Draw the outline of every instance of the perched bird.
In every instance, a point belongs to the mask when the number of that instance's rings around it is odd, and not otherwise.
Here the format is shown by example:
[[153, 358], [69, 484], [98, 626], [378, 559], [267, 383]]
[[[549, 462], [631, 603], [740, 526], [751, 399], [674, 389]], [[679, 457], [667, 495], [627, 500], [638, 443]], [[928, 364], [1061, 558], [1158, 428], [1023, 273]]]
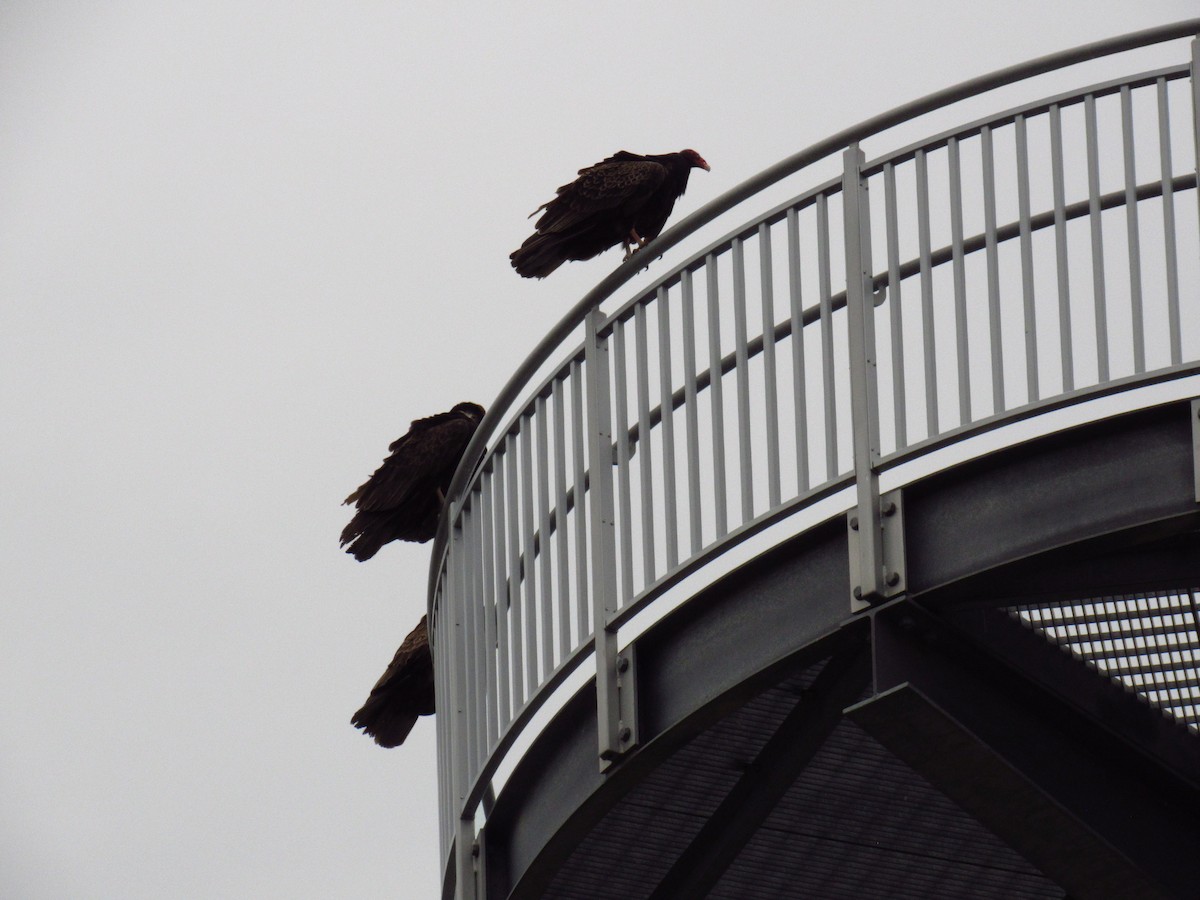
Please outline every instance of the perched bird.
[[341, 534], [341, 545], [359, 561], [370, 559], [384, 544], [394, 540], [426, 542], [434, 536], [447, 489], [457, 466], [485, 411], [478, 404], [466, 402], [455, 405], [451, 411], [412, 422], [409, 432], [388, 446], [391, 454], [363, 485], [346, 498], [344, 504], [355, 504], [358, 510]]
[[597, 164], [580, 170], [577, 180], [557, 188], [556, 197], [534, 211], [531, 217], [544, 210], [536, 225], [536, 231], [510, 256], [511, 264], [521, 276], [543, 278], [567, 260], [587, 260], [620, 243], [625, 247], [626, 258], [659, 235], [677, 199], [685, 192], [691, 168], [711, 169], [696, 151], [689, 149], [681, 152], [647, 156], [621, 151]]
[[420, 715], [433, 715], [435, 708], [434, 673], [428, 637], [426, 616], [422, 616], [418, 625], [404, 640], [387, 669], [373, 688], [365, 704], [353, 715], [351, 723], [373, 738], [381, 747], [392, 748], [403, 743]]

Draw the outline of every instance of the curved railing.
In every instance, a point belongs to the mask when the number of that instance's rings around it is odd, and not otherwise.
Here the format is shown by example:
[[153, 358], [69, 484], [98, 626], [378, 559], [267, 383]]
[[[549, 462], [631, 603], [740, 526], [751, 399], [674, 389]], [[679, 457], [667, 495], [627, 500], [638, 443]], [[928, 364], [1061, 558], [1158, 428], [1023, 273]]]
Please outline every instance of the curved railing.
[[[442, 852], [474, 839], [477, 812], [499, 764], [540, 706], [583, 661], [595, 660], [601, 760], [615, 759], [637, 740], [619, 708], [618, 631], [667, 589], [749, 536], [834, 492], [853, 486], [859, 523], [855, 595], [866, 600], [891, 596], [905, 587], [884, 565], [879, 544], [879, 472], [967, 435], [1106, 393], [1200, 372], [1200, 223], [1196, 187], [1200, 140], [1197, 41], [1185, 61], [1022, 105], [868, 160], [859, 143], [918, 116], [1005, 85], [1081, 62], [1200, 33], [1200, 18], [1082, 47], [978, 78], [872, 119], [784, 160], [690, 216], [600, 283], [545, 338], [493, 403], [464, 459], [484, 462], [457, 472], [432, 556], [429, 615], [436, 667]], [[840, 151], [843, 173], [753, 218], [682, 261], [606, 316], [598, 306], [635, 275], [639, 267], [769, 186]], [[555, 354], [563, 359], [537, 384], [532, 379]]]

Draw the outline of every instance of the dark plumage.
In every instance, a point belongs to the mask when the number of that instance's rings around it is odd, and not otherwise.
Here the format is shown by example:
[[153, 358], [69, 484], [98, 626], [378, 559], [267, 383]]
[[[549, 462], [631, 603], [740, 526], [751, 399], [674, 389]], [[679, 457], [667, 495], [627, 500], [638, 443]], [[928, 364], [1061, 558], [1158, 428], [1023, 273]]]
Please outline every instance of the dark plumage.
[[356, 505], [357, 512], [341, 534], [341, 545], [359, 561], [370, 559], [385, 543], [395, 540], [426, 542], [434, 536], [446, 491], [468, 443], [484, 413], [483, 408], [473, 403], [460, 403], [448, 412], [412, 422], [409, 432], [388, 446], [391, 454], [363, 485], [351, 494], [343, 503]]
[[509, 256], [513, 266], [521, 276], [543, 278], [567, 260], [587, 260], [621, 242], [626, 248], [626, 258], [660, 233], [678, 197], [684, 193], [692, 167], [709, 170], [709, 165], [692, 149], [676, 153], [644, 156], [623, 151], [580, 171], [576, 180], [557, 189], [557, 196], [533, 213], [545, 211], [536, 224], [536, 232]]
[[375, 739], [376, 743], [386, 748], [396, 747], [403, 743], [419, 716], [435, 713], [434, 674], [428, 638], [426, 617], [422, 616], [420, 623], [404, 640], [385, 672], [373, 688], [367, 701], [352, 717], [351, 723]]

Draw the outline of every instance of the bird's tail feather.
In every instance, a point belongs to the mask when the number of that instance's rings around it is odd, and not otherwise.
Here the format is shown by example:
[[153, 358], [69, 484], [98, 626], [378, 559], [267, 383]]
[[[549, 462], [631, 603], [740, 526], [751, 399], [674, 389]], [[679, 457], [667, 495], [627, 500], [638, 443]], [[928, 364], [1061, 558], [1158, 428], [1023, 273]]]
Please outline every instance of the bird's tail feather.
[[377, 702], [373, 696], [364, 706], [353, 715], [350, 723], [361, 729], [381, 746], [387, 748], [392, 748], [403, 744], [418, 718], [414, 713], [404, 713], [388, 709], [381, 703]]
[[367, 523], [360, 521], [361, 514], [354, 517], [341, 533], [340, 544], [360, 562], [372, 558], [383, 546], [385, 534], [378, 528], [369, 528]]
[[564, 260], [560, 250], [561, 237], [556, 234], [535, 233], [523, 243], [521, 247], [510, 255], [511, 264], [522, 277], [544, 278], [557, 269]]

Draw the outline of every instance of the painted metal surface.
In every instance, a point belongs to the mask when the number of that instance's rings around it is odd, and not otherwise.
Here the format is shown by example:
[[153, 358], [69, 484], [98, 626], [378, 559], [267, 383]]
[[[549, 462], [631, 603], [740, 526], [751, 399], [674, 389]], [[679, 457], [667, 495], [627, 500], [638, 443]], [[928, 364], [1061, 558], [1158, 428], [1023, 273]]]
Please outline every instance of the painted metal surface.
[[[889, 584], [880, 521], [879, 472], [966, 436], [1095, 396], [1200, 371], [1200, 258], [1193, 195], [1200, 147], [1195, 41], [1189, 63], [1113, 80], [1024, 105], [869, 160], [858, 144], [928, 111], [1070, 64], [1200, 32], [1198, 19], [1056, 54], [944, 90], [837, 134], [759, 174], [671, 229], [598, 285], [546, 337], [492, 405], [464, 459], [488, 450], [478, 471], [459, 470], [433, 551], [429, 596], [439, 695], [453, 698], [453, 716], [439, 716], [443, 854], [468, 831], [500, 761], [539, 708], [577, 665], [594, 659], [600, 758], [608, 763], [632, 747], [618, 689], [620, 629], [671, 586], [750, 535], [849, 483], [856, 486], [856, 516], [867, 528], [857, 546], [860, 596], [877, 602], [904, 588]], [[652, 258], [782, 178], [844, 150], [845, 173], [745, 222], [667, 271], [607, 315], [598, 306]], [[1141, 172], [1156, 155], [1155, 180], [1139, 183], [1135, 141], [1145, 145]], [[564, 359], [539, 385], [531, 379], [555, 353]], [[1087, 217], [1090, 243], [1075, 240], [1072, 222]], [[776, 290], [788, 291], [782, 319], [775, 309]], [[1115, 122], [1119, 157], [1102, 127]], [[1087, 171], [1085, 192], [1069, 176]]]
[[[596, 709], [589, 691], [578, 692], [524, 753], [486, 825], [495, 865], [488, 896], [506, 897], [648, 895], [770, 736], [773, 725], [756, 719], [721, 729], [742, 749], [729, 761], [685, 752], [691, 737], [728, 718], [788, 672], [835, 653], [837, 643], [870, 627], [869, 616], [845, 616], [847, 533], [836, 518], [742, 565], [638, 638], [641, 748], [604, 774], [596, 772]], [[1147, 728], [1145, 706], [1047, 641], [1012, 623], [1005, 607], [1021, 597], [1046, 607], [1046, 592], [1099, 597], [1113, 579], [1152, 580], [1161, 586], [1195, 584], [1200, 570], [1191, 479], [1190, 403], [1178, 402], [1042, 438], [915, 482], [904, 515], [907, 530], [921, 539], [909, 586], [914, 601], [942, 625], [979, 638], [935, 641], [929, 649], [984, 675], [997, 652], [1015, 677], [1046, 682], [1036, 693], [1061, 694], [1100, 726], [1177, 769], [1176, 779], [1196, 771], [1195, 736], [1166, 721]], [[826, 870], [869, 872], [876, 886], [885, 875], [879, 849], [904, 844], [892, 828], [916, 823], [860, 816], [853, 811], [910, 788], [897, 759], [863, 784], [843, 770], [798, 806], [781, 799], [787, 818], [750, 839], [753, 845], [815, 833], [830, 838], [809, 846]], [[737, 858], [739, 889], [719, 896], [773, 897], [772, 886], [802, 882], [811, 855], [788, 861], [775, 857]], [[999, 792], [978, 810], [985, 825], [1025, 844], [1036, 839], [1025, 817], [1045, 800]], [[945, 808], [934, 814], [922, 806], [920, 828], [932, 857], [957, 858], [956, 820]], [[969, 888], [920, 894], [943, 870], [934, 862], [898, 870], [887, 896], [976, 896]], [[928, 748], [928, 766], [969, 784], [976, 766], [988, 767], [987, 755], [958, 759], [935, 743]], [[659, 780], [666, 798], [630, 833], [630, 817], [647, 801], [642, 785]], [[1157, 833], [1163, 821], [1149, 817], [1099, 855], [1119, 856], [1123, 841]], [[927, 682], [930, 689], [954, 692], [962, 678], [951, 673]], [[1109, 459], [1105, 447], [1142, 448], [1122, 466]], [[1035, 759], [1044, 743], [1038, 731], [1026, 729], [1020, 738]], [[1043, 896], [1012, 885], [979, 896]], [[1036, 648], [996, 641], [996, 624]], [[1025, 486], [1008, 517], [999, 516], [1016, 483]], [[1085, 780], [1075, 798], [1097, 797], [1102, 785]], [[663, 832], [682, 819], [693, 828], [675, 840]], [[814, 888], [804, 896], [848, 896], [845, 882], [838, 891]], [[1026, 537], [1031, 511], [1040, 517], [1037, 542]], [[921, 656], [925, 640], [914, 634], [907, 657]], [[864, 758], [856, 754], [837, 769], [860, 771]], [[886, 685], [901, 676], [884, 658]], [[843, 798], [827, 817], [824, 802], [831, 794]], [[1012, 706], [1003, 686], [989, 700]], [[1128, 536], [1119, 553], [1111, 540], [1114, 532]], [[658, 779], [665, 767], [689, 777]], [[1073, 683], [1093, 705], [1078, 703]], [[561, 880], [574, 891], [547, 889]], [[1122, 806], [1099, 801], [1119, 816]], [[1044, 551], [1027, 557], [1031, 544]]]

